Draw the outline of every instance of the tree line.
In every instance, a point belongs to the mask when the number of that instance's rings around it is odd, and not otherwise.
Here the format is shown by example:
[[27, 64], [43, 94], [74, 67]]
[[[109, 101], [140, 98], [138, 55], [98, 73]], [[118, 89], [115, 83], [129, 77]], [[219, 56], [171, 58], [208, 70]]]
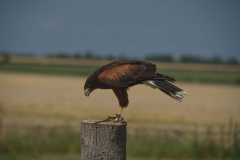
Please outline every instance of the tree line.
[[[177, 61], [171, 53], [149, 53], [151, 54], [147, 54], [144, 58], [141, 58], [140, 60], [154, 61], [165, 62], [170, 62], [175, 63], [173, 62], [186, 63], [200, 63], [219, 64], [239, 64], [239, 63], [236, 57], [232, 57], [232, 56], [224, 60], [220, 55], [216, 55], [212, 57], [208, 58], [202, 57], [202, 56], [187, 54], [182, 54], [178, 60]], [[96, 54], [91, 51], [87, 51], [83, 53], [78, 52], [71, 54], [62, 52], [46, 55], [49, 57], [69, 58], [73, 58], [92, 59], [98, 59], [117, 60], [137, 59], [139, 59], [137, 57], [130, 58], [125, 54], [119, 55], [121, 56], [116, 56], [113, 54], [109, 54], [105, 56], [101, 56], [98, 54]]]
[[[174, 62], [183, 63], [195, 63], [216, 64], [239, 64], [238, 58], [231, 56], [226, 59], [222, 58], [220, 55], [216, 55], [209, 58], [210, 57], [207, 58], [202, 56], [190, 54], [183, 54], [180, 56], [178, 60], [177, 61], [171, 53], [152, 53], [146, 54], [146, 56], [142, 58], [134, 57], [130, 57], [125, 54], [121, 54], [120, 56], [116, 56], [116, 55], [111, 53], [104, 56], [93, 52], [88, 50], [82, 53], [80, 52], [71, 53], [67, 52], [59, 52], [47, 54], [46, 53], [45, 57], [69, 58], [80, 59], [100, 59], [115, 60], [119, 60], [134, 59], [152, 61], [165, 62], [176, 63]], [[0, 55], [4, 55], [5, 57], [5, 61], [8, 61], [10, 55], [29, 56], [34, 56], [37, 54], [27, 53], [12, 53], [0, 51]]]

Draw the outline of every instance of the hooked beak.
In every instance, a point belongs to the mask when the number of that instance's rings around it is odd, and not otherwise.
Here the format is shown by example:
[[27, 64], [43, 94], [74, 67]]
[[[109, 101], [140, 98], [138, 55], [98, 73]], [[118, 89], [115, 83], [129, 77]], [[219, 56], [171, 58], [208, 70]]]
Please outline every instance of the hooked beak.
[[90, 94], [90, 88], [88, 88], [84, 90], [84, 92], [85, 96], [89, 96]]

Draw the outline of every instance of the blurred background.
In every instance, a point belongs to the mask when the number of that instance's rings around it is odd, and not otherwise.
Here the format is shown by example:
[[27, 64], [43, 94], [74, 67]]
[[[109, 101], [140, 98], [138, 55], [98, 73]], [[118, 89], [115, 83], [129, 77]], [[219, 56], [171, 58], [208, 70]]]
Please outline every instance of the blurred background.
[[128, 108], [123, 110], [122, 115], [128, 123], [127, 156], [129, 160], [162, 159], [240, 159], [240, 115], [240, 30], [240, 2], [236, 0], [203, 0], [199, 1], [183, 0], [159, 0], [145, 1], [141, 0], [123, 1], [100, 1], [54, 0], [50, 1], [12, 0], [0, 0], [0, 7], [0, 159], [8, 160], [13, 159], [21, 160], [72, 159], [80, 159], [81, 155], [80, 130], [80, 121], [89, 119], [102, 120], [117, 113], [118, 109], [118, 101], [111, 90], [95, 90], [88, 99], [83, 93], [83, 87], [87, 77], [99, 67], [116, 60], [131, 59], [149, 61], [158, 65], [158, 72], [172, 77], [177, 80], [174, 84], [191, 94], [178, 103], [160, 91], [141, 85], [133, 87], [128, 91], [130, 103]]

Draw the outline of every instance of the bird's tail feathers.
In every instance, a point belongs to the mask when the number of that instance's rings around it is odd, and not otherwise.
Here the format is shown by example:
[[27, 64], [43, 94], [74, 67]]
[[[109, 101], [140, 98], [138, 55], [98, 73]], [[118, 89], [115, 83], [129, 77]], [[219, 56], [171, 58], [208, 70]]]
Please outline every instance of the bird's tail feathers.
[[156, 89], [156, 88], [160, 90], [174, 99], [180, 102], [182, 101], [182, 98], [184, 98], [184, 95], [189, 95], [189, 94], [176, 86], [164, 80], [148, 80], [143, 82], [144, 84]]
[[175, 81], [175, 79], [171, 77], [158, 73], [153, 77], [153, 80], [165, 80], [173, 82]]

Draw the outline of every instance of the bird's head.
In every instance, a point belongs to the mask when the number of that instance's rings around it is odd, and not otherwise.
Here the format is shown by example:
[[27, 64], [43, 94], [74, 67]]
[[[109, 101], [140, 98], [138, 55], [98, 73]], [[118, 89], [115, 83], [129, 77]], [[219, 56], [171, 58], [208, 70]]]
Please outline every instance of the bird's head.
[[84, 87], [84, 92], [85, 96], [89, 96], [91, 92], [97, 88], [97, 82], [93, 76], [90, 76], [86, 81]]

